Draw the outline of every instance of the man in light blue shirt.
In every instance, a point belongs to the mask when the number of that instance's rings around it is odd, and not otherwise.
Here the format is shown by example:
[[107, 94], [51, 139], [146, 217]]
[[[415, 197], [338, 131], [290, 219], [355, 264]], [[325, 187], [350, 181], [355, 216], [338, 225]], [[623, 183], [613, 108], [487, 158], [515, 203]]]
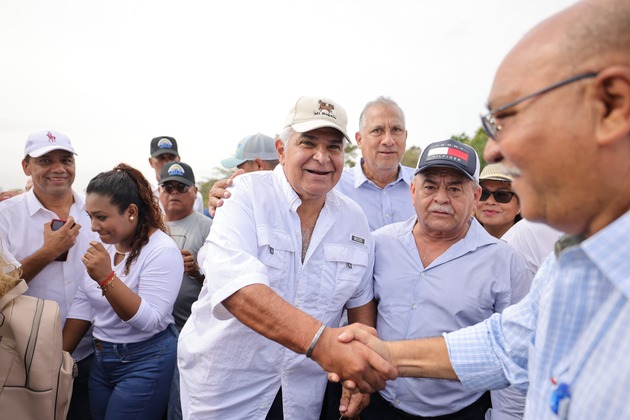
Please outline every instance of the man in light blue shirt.
[[389, 98], [380, 96], [375, 100], [367, 103], [360, 115], [359, 122], [359, 131], [354, 135], [362, 155], [360, 164], [344, 170], [336, 189], [355, 201], [360, 205], [367, 217], [371, 231], [389, 224], [406, 220], [415, 214], [409, 195], [410, 182], [413, 175], [413, 168], [402, 166], [401, 161], [406, 148], [407, 131], [405, 127], [405, 115], [396, 102]]
[[[528, 291], [533, 275], [520, 255], [504, 242], [491, 236], [471, 215], [480, 196], [479, 177], [479, 160], [473, 147], [451, 140], [429, 144], [421, 157], [411, 185], [411, 200], [417, 214], [406, 221], [385, 226], [373, 233], [375, 244], [374, 289], [378, 307], [377, 330], [380, 338], [386, 340], [401, 340], [435, 336], [477, 323], [506, 308], [523, 297]], [[361, 414], [362, 420], [405, 419], [411, 416], [477, 419], [483, 420], [490, 404], [488, 395], [481, 391], [467, 391], [460, 382], [431, 379], [400, 378], [392, 382], [381, 392], [373, 394], [371, 404]]]
[[542, 222], [569, 234], [557, 243], [555, 255], [547, 258], [536, 275], [530, 293], [523, 300], [480, 324], [435, 338], [387, 343], [372, 339], [358, 329], [354, 337], [368, 343], [398, 366], [398, 375], [458, 379], [470, 390], [494, 388], [511, 383], [528, 390], [524, 419], [628, 419], [630, 415], [627, 392], [630, 387], [630, 244], [630, 146], [630, 3], [625, 0], [584, 0], [543, 22], [524, 37], [509, 54], [498, 69], [488, 103], [490, 112], [483, 116], [483, 124], [491, 139], [486, 146], [485, 155], [487, 161], [502, 161], [515, 177], [513, 187], [520, 197], [523, 217]]

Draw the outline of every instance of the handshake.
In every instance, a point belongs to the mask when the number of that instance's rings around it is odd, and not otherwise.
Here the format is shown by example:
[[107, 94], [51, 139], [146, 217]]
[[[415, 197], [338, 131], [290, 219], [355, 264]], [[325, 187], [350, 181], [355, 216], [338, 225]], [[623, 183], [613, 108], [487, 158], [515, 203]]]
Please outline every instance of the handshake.
[[337, 329], [325, 329], [311, 356], [328, 374], [328, 379], [333, 382], [343, 382], [343, 393], [339, 409], [343, 416], [350, 417], [356, 415], [368, 402], [367, 394], [383, 389], [387, 380], [391, 380], [400, 376], [433, 378], [458, 380], [449, 358], [444, 337], [424, 338], [412, 340], [386, 342], [378, 339], [376, 329], [358, 323]]

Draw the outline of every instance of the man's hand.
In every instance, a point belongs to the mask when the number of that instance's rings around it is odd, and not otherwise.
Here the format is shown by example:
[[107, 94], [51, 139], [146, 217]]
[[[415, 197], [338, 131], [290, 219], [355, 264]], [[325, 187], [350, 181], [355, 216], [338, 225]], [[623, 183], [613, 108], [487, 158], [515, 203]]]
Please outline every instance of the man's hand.
[[[367, 335], [376, 334], [376, 329], [359, 324], [352, 324], [352, 326], [341, 328], [326, 328], [323, 332], [312, 353], [312, 358], [328, 372], [334, 372], [337, 376], [337, 380], [350, 381], [360, 392], [369, 393], [385, 388], [385, 380], [396, 379], [397, 373], [392, 365], [360, 341], [351, 339], [344, 343], [339, 340], [338, 336], [345, 330], [359, 330]], [[354, 338], [355, 331], [350, 336]]]
[[44, 244], [42, 248], [45, 250], [51, 261], [70, 249], [76, 242], [81, 226], [75, 223], [73, 217], [68, 217], [67, 221], [62, 227], [55, 231], [52, 230], [52, 223], [46, 223], [44, 226]]
[[216, 210], [219, 206], [220, 208], [223, 204], [223, 199], [226, 199], [230, 197], [230, 192], [226, 189], [232, 185], [234, 178], [246, 172], [242, 169], [237, 169], [229, 178], [217, 181], [213, 185], [209, 192], [208, 201], [208, 206], [209, 214], [213, 217], [215, 216]]
[[370, 394], [364, 394], [360, 393], [356, 390], [350, 390], [344, 387], [342, 390], [342, 395], [340, 401], [339, 411], [343, 418], [358, 418], [359, 413], [370, 404]]
[[[356, 323], [343, 328], [337, 338], [340, 342], [345, 343], [359, 342], [367, 346], [374, 351], [381, 357], [383, 361], [390, 365], [396, 371], [396, 367], [386, 342], [378, 339], [375, 329]], [[353, 381], [349, 381], [343, 378], [338, 372], [332, 371], [328, 371], [328, 378], [330, 381], [337, 382], [344, 380], [344, 387], [350, 390], [354, 390], [358, 384]], [[394, 379], [398, 375], [397, 371], [394, 377], [389, 379]], [[364, 392], [360, 386], [358, 387]]]
[[184, 249], [180, 251], [183, 257], [184, 269], [185, 274], [195, 279], [200, 278], [202, 275], [200, 268], [191, 252], [191, 251]]

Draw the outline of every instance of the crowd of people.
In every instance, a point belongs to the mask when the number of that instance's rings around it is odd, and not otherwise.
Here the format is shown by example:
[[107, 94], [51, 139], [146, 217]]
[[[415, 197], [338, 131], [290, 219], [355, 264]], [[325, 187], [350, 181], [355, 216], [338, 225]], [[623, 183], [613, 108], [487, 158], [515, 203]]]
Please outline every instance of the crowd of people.
[[[342, 105], [326, 97], [303, 96], [292, 104], [277, 139], [259, 133], [243, 137], [221, 165], [236, 172], [213, 186], [204, 209], [192, 167], [181, 161], [176, 138], [162, 135], [151, 140], [149, 164], [155, 171], [156, 186], [124, 162], [92, 178], [84, 194], [73, 190], [77, 153], [68, 136], [51, 129], [28, 135], [21, 164], [33, 188], [0, 201], [0, 242], [6, 293], [20, 278], [29, 285], [24, 294], [57, 302], [63, 324], [63, 349], [71, 353], [78, 365], [67, 419], [363, 419], [597, 419], [630, 417], [623, 391], [630, 389], [630, 368], [624, 354], [630, 344], [630, 285], [627, 235], [630, 231], [630, 186], [626, 180], [630, 151], [630, 5], [620, 0], [584, 0], [538, 25], [513, 48], [498, 69], [482, 124], [489, 138], [484, 153], [486, 166], [472, 147], [453, 140], [433, 141], [423, 150], [414, 169], [401, 164], [408, 136], [404, 111], [393, 99], [381, 96], [367, 103], [358, 117], [359, 128], [353, 137], [347, 131], [348, 117]], [[356, 167], [344, 169], [344, 148], [354, 141], [362, 155]]]

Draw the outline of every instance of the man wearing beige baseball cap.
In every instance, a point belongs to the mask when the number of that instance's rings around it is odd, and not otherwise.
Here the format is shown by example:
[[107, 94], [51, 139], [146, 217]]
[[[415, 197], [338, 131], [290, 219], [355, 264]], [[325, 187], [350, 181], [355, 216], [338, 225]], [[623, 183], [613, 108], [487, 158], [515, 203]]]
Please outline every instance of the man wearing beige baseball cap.
[[208, 240], [208, 256], [204, 264], [207, 280], [180, 337], [178, 352], [184, 418], [319, 419], [327, 379], [325, 371], [341, 371], [343, 376], [356, 379], [360, 390], [370, 392], [382, 388], [385, 380], [394, 374], [389, 365], [356, 341], [345, 347], [336, 338], [343, 329], [338, 327], [343, 308], [347, 307], [350, 320], [374, 326], [375, 314], [372, 280], [373, 245], [367, 220], [356, 203], [334, 190], [343, 169], [347, 119], [344, 109], [334, 101], [320, 97], [301, 97], [289, 110], [281, 136], [275, 144], [280, 163], [273, 171], [257, 171], [235, 178], [231, 198], [217, 211]]

